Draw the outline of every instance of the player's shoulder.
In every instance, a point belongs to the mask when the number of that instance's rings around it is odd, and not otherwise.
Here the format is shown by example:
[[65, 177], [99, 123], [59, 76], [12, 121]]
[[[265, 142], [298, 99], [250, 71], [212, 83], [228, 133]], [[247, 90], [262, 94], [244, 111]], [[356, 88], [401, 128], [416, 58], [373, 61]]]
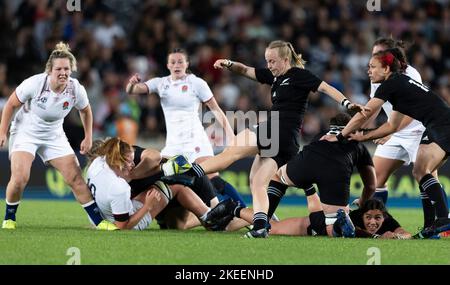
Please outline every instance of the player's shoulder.
[[205, 80], [195, 75], [195, 74], [190, 73], [186, 75], [186, 79], [184, 79], [188, 82], [191, 82], [195, 84], [205, 84], [206, 82]]
[[84, 86], [80, 83], [78, 79], [73, 77], [69, 77], [69, 86], [72, 86], [73, 87], [75, 92], [77, 92], [81, 89], [84, 89]]
[[412, 79], [418, 82], [422, 83], [422, 79], [420, 73], [413, 67], [409, 65], [408, 65], [405, 71], [405, 75], [406, 75]]
[[31, 76], [27, 78], [22, 82], [32, 84], [37, 84], [42, 83], [47, 78], [48, 74], [46, 73], [40, 73]]

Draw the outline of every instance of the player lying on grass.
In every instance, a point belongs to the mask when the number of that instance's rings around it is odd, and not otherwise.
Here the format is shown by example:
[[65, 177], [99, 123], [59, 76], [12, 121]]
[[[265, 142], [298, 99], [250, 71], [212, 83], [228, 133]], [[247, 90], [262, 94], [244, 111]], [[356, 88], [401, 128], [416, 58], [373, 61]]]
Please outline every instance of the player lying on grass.
[[[131, 188], [129, 184], [131, 171], [134, 167], [134, 150], [130, 145], [117, 138], [111, 138], [101, 143], [96, 143], [95, 148], [91, 149], [89, 155], [90, 161], [87, 173], [87, 182], [92, 193], [99, 207], [102, 216], [109, 221], [114, 223], [120, 229], [130, 229], [143, 230], [150, 225], [152, 218], [162, 211], [173, 198], [176, 198], [181, 205], [194, 213], [205, 226], [214, 226], [215, 220], [209, 215], [210, 210], [192, 190], [186, 187], [179, 185], [168, 186], [160, 181], [156, 181], [151, 187], [135, 196], [131, 200]], [[221, 214], [216, 211], [215, 214]]]
[[[176, 156], [168, 160], [166, 159], [161, 159], [161, 152], [150, 148], [145, 149], [138, 146], [133, 146], [134, 152], [134, 163], [136, 166], [131, 172], [131, 179], [128, 183], [131, 188], [131, 197], [134, 197], [147, 190], [164, 175], [160, 164], [162, 160], [166, 162], [165, 172], [182, 171], [182, 169], [189, 169], [191, 165], [184, 156]], [[172, 199], [162, 212], [155, 217], [162, 229], [188, 229], [202, 225], [196, 215], [181, 205], [177, 199]], [[243, 200], [238, 191], [229, 196], [231, 189], [225, 191], [221, 188], [209, 187], [208, 183], [205, 183], [205, 179], [198, 179], [190, 188], [194, 191], [207, 206], [213, 207], [217, 205], [219, 201], [239, 197], [238, 202]], [[237, 218], [233, 220], [234, 216], [229, 216], [227, 220], [222, 220], [220, 225], [210, 228], [213, 230], [224, 230], [227, 225], [227, 230], [240, 229], [248, 223]], [[95, 141], [94, 146], [98, 143]]]
[[[370, 198], [358, 209], [350, 212], [349, 216], [351, 220], [347, 220], [346, 216], [341, 212], [333, 226], [334, 227], [327, 227], [326, 235], [331, 236], [338, 236], [351, 237], [354, 233], [354, 237], [367, 238], [398, 239], [411, 239], [411, 234], [402, 228], [398, 222], [388, 213], [382, 201], [374, 198]], [[288, 235], [297, 236], [320, 235], [325, 235], [325, 231], [320, 233], [315, 231], [314, 218], [313, 214], [308, 217], [297, 217], [284, 219], [280, 221], [271, 221], [271, 235]], [[317, 194], [308, 197], [308, 210], [312, 213], [317, 213], [321, 207], [320, 200]], [[242, 209], [238, 207], [235, 209], [237, 215], [246, 220], [251, 221], [252, 217], [252, 212], [250, 208]]]

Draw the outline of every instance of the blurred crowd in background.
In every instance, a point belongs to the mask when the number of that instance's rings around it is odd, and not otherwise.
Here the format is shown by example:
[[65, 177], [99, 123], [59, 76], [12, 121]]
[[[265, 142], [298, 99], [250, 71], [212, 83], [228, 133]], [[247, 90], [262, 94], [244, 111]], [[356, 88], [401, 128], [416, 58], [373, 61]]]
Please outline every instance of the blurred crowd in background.
[[[125, 86], [132, 73], [139, 73], [144, 80], [157, 76], [169, 75], [166, 65], [168, 51], [177, 47], [185, 48], [190, 56], [190, 71], [207, 81], [223, 111], [261, 111], [270, 109], [270, 88], [226, 71], [214, 70], [213, 64], [217, 58], [228, 58], [256, 67], [265, 67], [264, 50], [269, 41], [279, 39], [290, 41], [307, 62], [306, 68], [344, 93], [351, 101], [363, 104], [368, 101], [370, 86], [367, 75], [367, 66], [370, 56], [372, 44], [377, 38], [389, 36], [406, 41], [408, 61], [421, 73], [424, 82], [450, 104], [450, 0], [381, 0], [381, 11], [367, 11], [365, 0], [295, 0], [252, 1], [242, 0], [80, 0], [81, 12], [68, 12], [66, 0], [0, 0], [0, 109], [18, 84], [31, 75], [43, 72], [47, 58], [58, 41], [68, 42], [78, 61], [78, 72], [73, 74], [86, 88], [94, 114], [94, 137], [115, 136], [130, 124], [138, 136], [138, 144], [159, 148], [163, 147], [165, 136], [164, 117], [157, 94], [134, 96], [125, 94]], [[326, 96], [316, 93], [311, 95], [302, 130], [304, 140], [308, 141], [327, 126], [328, 119], [342, 109]], [[83, 138], [81, 124], [75, 111], [65, 121], [66, 132], [75, 149]]]

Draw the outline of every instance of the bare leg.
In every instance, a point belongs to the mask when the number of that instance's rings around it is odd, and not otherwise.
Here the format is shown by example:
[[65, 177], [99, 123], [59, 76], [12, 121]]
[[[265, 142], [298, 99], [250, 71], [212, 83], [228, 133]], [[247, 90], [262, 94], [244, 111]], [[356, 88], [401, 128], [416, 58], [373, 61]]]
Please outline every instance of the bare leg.
[[269, 202], [267, 194], [267, 188], [271, 179], [277, 170], [277, 164], [273, 159], [269, 158], [262, 158], [258, 155], [255, 159], [250, 175], [251, 186], [250, 184], [252, 194], [254, 211], [255, 213], [259, 212], [263, 212], [267, 214], [269, 206]]
[[384, 157], [374, 156], [373, 159], [374, 166], [376, 171], [377, 183], [376, 187], [379, 188], [383, 188], [387, 187], [386, 183], [389, 177], [399, 168], [404, 164], [404, 161], [385, 158]]
[[436, 143], [432, 143], [427, 145], [421, 144], [418, 151], [416, 161], [414, 165], [413, 171], [413, 175], [418, 183], [426, 174], [437, 173], [438, 167], [442, 165], [442, 162], [445, 157], [445, 153]]
[[77, 159], [75, 155], [70, 155], [58, 158], [49, 161], [49, 163], [59, 171], [62, 175], [65, 181], [71, 188], [78, 202], [83, 205], [93, 200], [92, 195], [87, 185], [83, 179], [81, 174], [81, 170]]
[[237, 134], [233, 144], [225, 149], [223, 152], [199, 164], [206, 173], [214, 173], [225, 169], [234, 162], [245, 157], [257, 155], [258, 149], [256, 143], [256, 134], [247, 129]]
[[31, 167], [33, 161], [35, 157], [31, 153], [20, 151], [11, 153], [11, 176], [7, 186], [6, 193], [6, 200], [10, 203], [14, 203], [20, 201], [24, 190], [29, 180]]
[[198, 217], [203, 216], [209, 209], [197, 195], [189, 188], [184, 186], [178, 185], [171, 185], [172, 192], [174, 197], [176, 197], [180, 204], [185, 208], [191, 211]]

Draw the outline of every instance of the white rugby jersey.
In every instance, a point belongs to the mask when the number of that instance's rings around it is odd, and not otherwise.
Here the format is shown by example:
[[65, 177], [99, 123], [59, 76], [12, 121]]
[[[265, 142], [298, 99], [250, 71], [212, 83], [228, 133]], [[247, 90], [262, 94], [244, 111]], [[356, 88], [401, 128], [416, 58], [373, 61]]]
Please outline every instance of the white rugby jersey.
[[167, 132], [166, 141], [166, 146], [178, 146], [182, 147], [184, 151], [193, 151], [185, 148], [190, 146], [194, 147], [194, 142], [208, 140], [202, 124], [199, 118], [199, 110], [200, 104], [211, 99], [213, 95], [207, 83], [202, 79], [192, 74], [188, 74], [182, 79], [173, 81], [170, 76], [153, 78], [145, 82], [148, 88], [150, 93], [154, 92], [159, 94], [161, 101], [161, 105], [164, 112]]
[[130, 198], [131, 196], [131, 189], [128, 183], [122, 178], [116, 175], [112, 169], [108, 165], [104, 157], [97, 157], [90, 165], [87, 171], [86, 177], [88, 185], [104, 219], [114, 222], [114, 214], [118, 215], [127, 213], [131, 216], [133, 213], [133, 206]]
[[[421, 135], [425, 129], [422, 123], [414, 119], [413, 119], [411, 123], [401, 130], [393, 134], [393, 136], [402, 137], [402, 138], [406, 137], [407, 138], [412, 136]], [[406, 71], [405, 69], [405, 74], [414, 80], [421, 83], [423, 82], [419, 73], [416, 69], [409, 65], [408, 65]], [[393, 110], [393, 107], [391, 103], [386, 101], [382, 106], [383, 109], [389, 118]], [[370, 97], [373, 98], [377, 89], [380, 85], [380, 83], [371, 83], [371, 90]]]
[[28, 78], [21, 83], [15, 90], [17, 96], [20, 102], [24, 103], [15, 116], [11, 126], [11, 134], [19, 132], [24, 132], [33, 137], [44, 140], [52, 140], [63, 133], [63, 121], [73, 107], [79, 110], [86, 108], [89, 103], [85, 88], [76, 79], [69, 77], [67, 85], [64, 91], [60, 94], [53, 92], [50, 88], [50, 77], [45, 72]]

